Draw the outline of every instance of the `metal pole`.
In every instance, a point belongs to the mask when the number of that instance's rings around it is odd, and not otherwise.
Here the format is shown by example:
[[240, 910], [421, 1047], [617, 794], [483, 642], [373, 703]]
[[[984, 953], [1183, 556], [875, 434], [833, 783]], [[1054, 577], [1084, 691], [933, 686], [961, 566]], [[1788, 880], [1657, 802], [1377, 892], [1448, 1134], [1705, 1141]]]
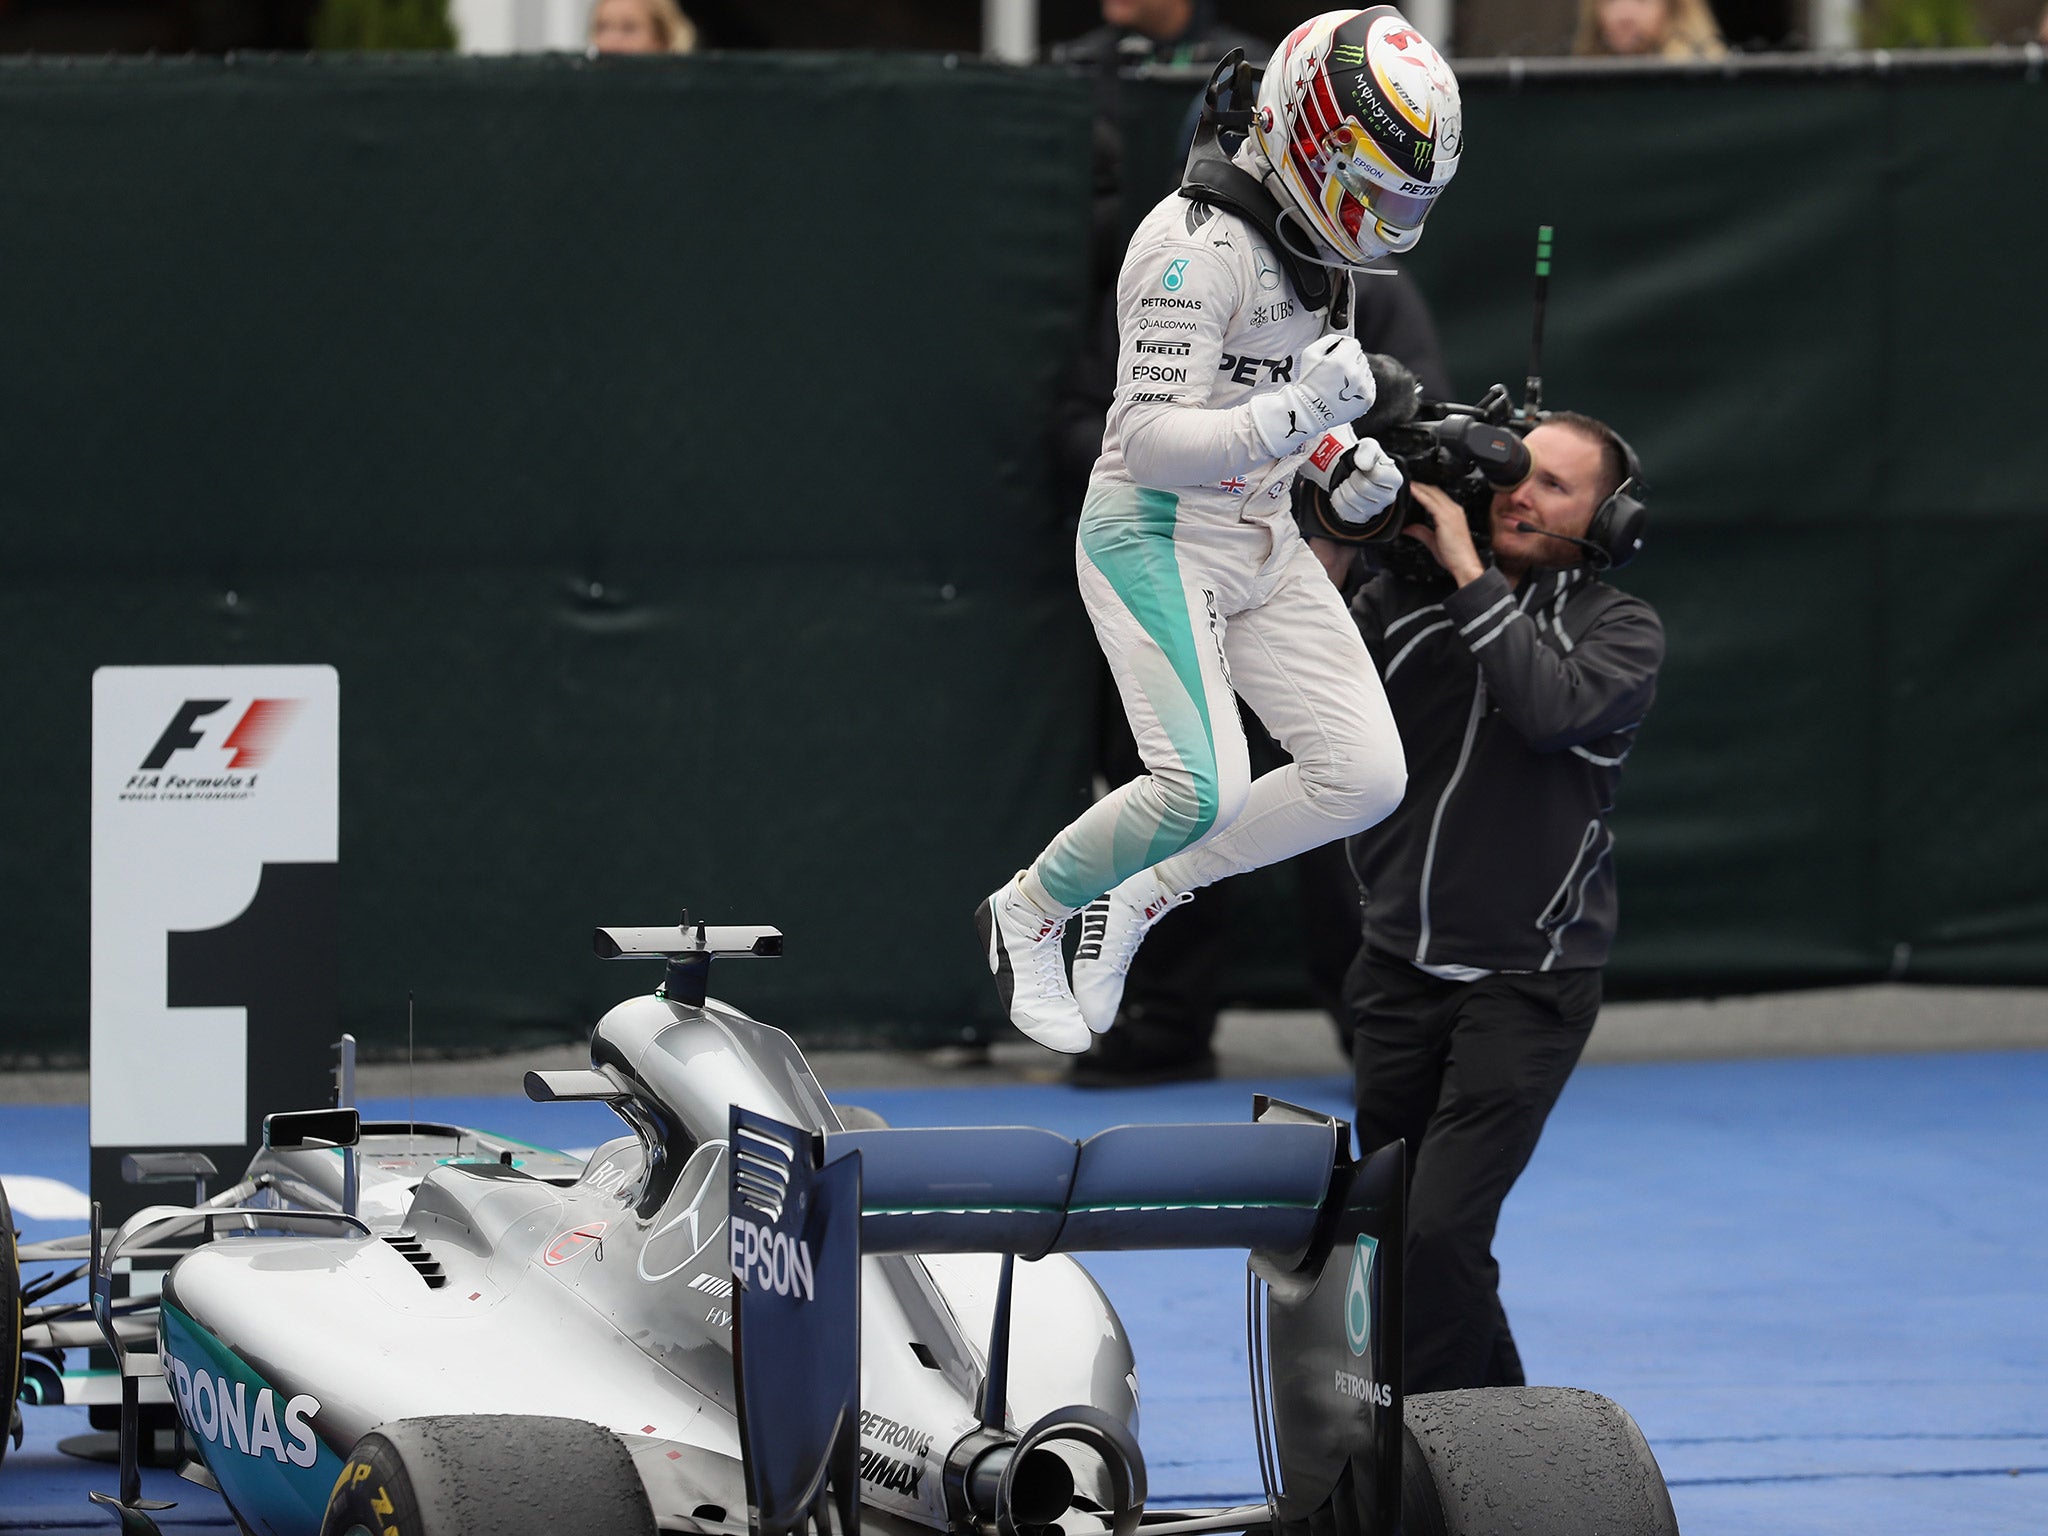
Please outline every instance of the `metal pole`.
[[[338, 1073], [338, 1108], [356, 1108], [355, 1070], [357, 1042], [352, 1034], [344, 1032], [338, 1045], [340, 1055]], [[343, 1148], [343, 1172], [342, 1209], [345, 1215], [357, 1216], [359, 1200], [359, 1167], [357, 1146]]]
[[1414, 27], [1447, 58], [1453, 51], [1454, 11], [1455, 0], [1400, 0], [1400, 9]]
[[1813, 49], [1823, 52], [1841, 52], [1855, 49], [1859, 46], [1860, 0], [1809, 0], [1809, 20]]
[[1038, 51], [1038, 23], [1037, 0], [983, 0], [983, 52], [986, 57], [1012, 63], [1030, 63], [1036, 59]]
[[987, 1367], [978, 1411], [984, 1429], [1002, 1431], [1007, 1420], [1012, 1297], [1015, 1255], [1007, 1252], [1002, 1255], [987, 1358]]

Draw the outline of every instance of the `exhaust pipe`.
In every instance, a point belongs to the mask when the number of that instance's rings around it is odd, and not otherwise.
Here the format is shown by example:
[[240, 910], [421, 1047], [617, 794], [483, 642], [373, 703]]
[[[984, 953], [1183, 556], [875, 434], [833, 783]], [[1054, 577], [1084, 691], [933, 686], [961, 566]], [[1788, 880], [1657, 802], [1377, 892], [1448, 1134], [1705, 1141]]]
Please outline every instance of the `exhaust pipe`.
[[1073, 1507], [1074, 1477], [1064, 1458], [1050, 1447], [1053, 1441], [1076, 1443], [1098, 1458], [1106, 1471], [1110, 1495], [1108, 1519], [1112, 1536], [1134, 1536], [1147, 1492], [1142, 1455], [1125, 1424], [1092, 1405], [1074, 1405], [1047, 1413], [1018, 1439], [985, 1426], [971, 1431], [948, 1452], [943, 1476], [948, 1510], [956, 1524], [993, 1525], [1000, 1536], [1032, 1536], [1033, 1530], [1053, 1523]]
[[1020, 1455], [1014, 1444], [989, 1447], [967, 1471], [966, 1492], [968, 1506], [979, 1519], [1001, 1525], [1005, 1513], [1013, 1525], [1036, 1526], [1051, 1523], [1067, 1512], [1073, 1500], [1074, 1482], [1071, 1470], [1058, 1454], [1041, 1446]]

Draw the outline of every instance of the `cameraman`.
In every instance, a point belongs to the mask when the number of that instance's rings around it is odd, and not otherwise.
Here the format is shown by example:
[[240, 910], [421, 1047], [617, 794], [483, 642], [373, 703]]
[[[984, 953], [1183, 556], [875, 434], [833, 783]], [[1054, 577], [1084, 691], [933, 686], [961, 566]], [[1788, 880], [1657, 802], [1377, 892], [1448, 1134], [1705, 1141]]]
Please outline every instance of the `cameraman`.
[[1630, 454], [1608, 426], [1585, 416], [1555, 412], [1526, 436], [1532, 469], [1517, 489], [1495, 492], [1478, 521], [1491, 546], [1484, 557], [1462, 506], [1441, 488], [1411, 483], [1418, 516], [1404, 530], [1434, 561], [1396, 559], [1358, 591], [1352, 609], [1385, 686], [1410, 765], [1406, 797], [1392, 816], [1348, 841], [1352, 866], [1363, 888], [1364, 943], [1347, 977], [1361, 1148], [1405, 1138], [1410, 1155], [1405, 1300], [1406, 1389], [1413, 1393], [1526, 1382], [1500, 1299], [1492, 1242], [1499, 1213], [1593, 1027], [1617, 913], [1609, 815], [1623, 762], [1653, 699], [1665, 641], [1654, 609], [1600, 579], [1614, 551], [1584, 545], [1597, 511], [1629, 480]]

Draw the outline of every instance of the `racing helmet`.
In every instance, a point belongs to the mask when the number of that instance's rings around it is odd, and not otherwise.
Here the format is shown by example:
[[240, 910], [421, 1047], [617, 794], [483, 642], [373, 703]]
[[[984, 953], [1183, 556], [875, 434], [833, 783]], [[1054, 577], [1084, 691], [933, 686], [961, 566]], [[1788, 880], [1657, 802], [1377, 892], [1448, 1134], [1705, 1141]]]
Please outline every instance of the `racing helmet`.
[[1360, 266], [1415, 245], [1433, 201], [1454, 176], [1462, 148], [1462, 117], [1457, 81], [1441, 55], [1393, 6], [1325, 12], [1299, 25], [1276, 50], [1260, 83], [1251, 125], [1254, 138], [1299, 216], [1339, 262], [1324, 265]]

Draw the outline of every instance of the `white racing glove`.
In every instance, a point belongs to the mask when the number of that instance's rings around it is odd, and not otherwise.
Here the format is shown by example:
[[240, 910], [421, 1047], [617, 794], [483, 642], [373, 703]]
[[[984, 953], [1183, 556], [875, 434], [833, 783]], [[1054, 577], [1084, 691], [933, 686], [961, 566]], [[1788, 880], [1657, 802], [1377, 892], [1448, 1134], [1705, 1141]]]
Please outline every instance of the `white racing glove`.
[[1277, 460], [1300, 449], [1331, 428], [1354, 420], [1370, 411], [1375, 398], [1375, 383], [1364, 352], [1354, 336], [1334, 334], [1319, 339], [1304, 350], [1295, 381], [1275, 391], [1252, 398], [1247, 407], [1255, 431], [1268, 454]]
[[1332, 511], [1346, 524], [1362, 527], [1375, 521], [1391, 506], [1404, 480], [1398, 467], [1373, 438], [1360, 439], [1349, 424], [1340, 424], [1322, 435], [1296, 473], [1324, 490]]

